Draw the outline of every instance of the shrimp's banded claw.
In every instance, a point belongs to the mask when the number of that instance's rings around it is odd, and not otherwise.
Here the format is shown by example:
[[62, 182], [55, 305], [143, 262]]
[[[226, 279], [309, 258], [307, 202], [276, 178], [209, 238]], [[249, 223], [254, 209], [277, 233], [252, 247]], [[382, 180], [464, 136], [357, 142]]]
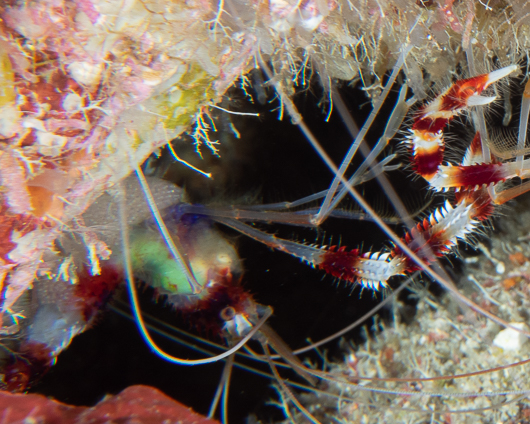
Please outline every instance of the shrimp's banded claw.
[[458, 80], [419, 111], [413, 125], [413, 129], [422, 130], [429, 130], [429, 132], [437, 132], [443, 129], [452, 118], [463, 110], [470, 107], [489, 104], [494, 101], [497, 97], [484, 97], [479, 95], [492, 84], [509, 75], [518, 69], [517, 65], [510, 65], [510, 66], [488, 73], [466, 79]]
[[[437, 209], [427, 218], [418, 224], [402, 238], [402, 242], [427, 263], [432, 263], [435, 257], [441, 257], [448, 253], [457, 244], [458, 240], [466, 240], [469, 235], [473, 233], [479, 223], [490, 215], [492, 211], [490, 199], [485, 192], [471, 193], [460, 199], [455, 208], [447, 200], [444, 206]], [[348, 281], [357, 282], [364, 287], [376, 290], [387, 286], [387, 282], [392, 276], [410, 274], [420, 268], [396, 245], [390, 252], [362, 253], [357, 249], [347, 251], [345, 247], [328, 249], [323, 253], [317, 266], [334, 276]]]
[[521, 121], [519, 132], [518, 143], [511, 156], [504, 151], [502, 153], [504, 159], [516, 158], [516, 161], [503, 161], [493, 156], [484, 158], [484, 152], [489, 152], [489, 146], [483, 146], [484, 141], [479, 132], [477, 132], [462, 161], [461, 165], [455, 166], [451, 164], [442, 165], [444, 146], [442, 129], [455, 114], [467, 107], [489, 103], [494, 98], [485, 98], [477, 95], [494, 82], [505, 77], [517, 69], [516, 64], [493, 72], [464, 80], [459, 80], [432, 102], [420, 110], [416, 118], [407, 142], [412, 145], [413, 155], [413, 167], [416, 172], [427, 180], [434, 191], [446, 191], [451, 190], [468, 192], [477, 191], [491, 186], [488, 193], [493, 203], [502, 204], [511, 199], [530, 190], [530, 182], [526, 182], [514, 187], [496, 192], [494, 185], [516, 178], [526, 179], [530, 177], [530, 160], [524, 160], [526, 133], [526, 123], [528, 118], [529, 96], [524, 93], [521, 108]]
[[314, 267], [318, 268], [335, 277], [350, 283], [358, 283], [364, 287], [376, 290], [386, 286], [386, 282], [391, 276], [401, 274], [404, 270], [400, 263], [401, 259], [392, 258], [390, 252], [370, 253], [363, 253], [356, 249], [348, 251], [346, 247], [319, 247], [295, 242], [279, 238], [238, 221], [224, 218], [213, 218], [218, 221], [274, 249], [291, 255], [298, 258]]
[[[485, 186], [495, 185], [506, 180], [518, 177], [526, 178], [530, 176], [530, 172], [526, 171], [523, 175], [517, 175], [519, 174], [517, 169], [519, 165], [514, 162], [506, 163], [484, 163], [465, 166], [454, 166], [450, 164], [439, 166], [438, 171], [430, 182], [430, 187], [436, 191], [446, 191], [450, 188], [454, 188], [456, 191], [463, 190], [475, 190]], [[530, 161], [523, 161], [523, 166], [530, 167]]]
[[507, 76], [519, 68], [515, 64], [492, 72], [467, 79], [459, 80], [418, 111], [406, 142], [412, 146], [413, 165], [414, 171], [429, 181], [436, 175], [443, 161], [445, 145], [442, 132], [446, 125], [458, 114], [470, 107], [488, 104], [495, 100], [495, 97], [484, 97], [479, 94], [493, 83]]

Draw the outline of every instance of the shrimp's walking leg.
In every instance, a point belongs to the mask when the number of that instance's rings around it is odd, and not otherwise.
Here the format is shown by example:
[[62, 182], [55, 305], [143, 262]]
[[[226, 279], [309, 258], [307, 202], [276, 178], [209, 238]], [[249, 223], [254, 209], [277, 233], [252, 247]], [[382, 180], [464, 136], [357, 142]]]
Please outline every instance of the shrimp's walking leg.
[[228, 398], [229, 386], [231, 375], [232, 370], [234, 362], [234, 354], [231, 354], [226, 360], [218, 387], [212, 401], [208, 415], [208, 418], [213, 419], [222, 395], [221, 411], [222, 421], [223, 424], [228, 424], [228, 417], [227, 419], [228, 412], [228, 407], [227, 402]]
[[[377, 157], [388, 144], [390, 140], [394, 137], [408, 112], [410, 103], [406, 102], [405, 98], [408, 88], [405, 83], [400, 90], [397, 102], [389, 118], [382, 137], [378, 141], [376, 145], [370, 152], [351, 178], [350, 177], [349, 183], [352, 187], [361, 182], [362, 177], [369, 168], [375, 169], [377, 175], [376, 169], [382, 166], [374, 161]], [[322, 220], [326, 219], [348, 193], [348, 189], [341, 184], [340, 191], [334, 198], [325, 212], [321, 207], [320, 213]], [[317, 218], [315, 222], [320, 222]]]
[[[267, 344], [262, 342], [262, 347], [264, 351], [267, 361], [276, 380], [282, 389], [280, 393], [283, 399], [284, 393], [289, 399], [302, 414], [314, 424], [321, 424], [296, 398], [289, 388], [288, 388], [283, 380], [279, 374], [274, 363], [271, 358], [270, 352], [268, 348]], [[288, 408], [285, 401], [284, 400], [285, 408]], [[285, 411], [288, 413], [288, 410]]]
[[260, 334], [260, 341], [265, 342], [273, 348], [279, 354], [281, 358], [289, 364], [293, 369], [297, 373], [311, 384], [311, 385], [316, 386], [317, 380], [305, 370], [307, 369], [296, 356], [292, 352], [286, 344], [274, 330], [266, 324], [261, 327]]
[[337, 172], [319, 212], [315, 218], [315, 222], [318, 226], [325, 218], [331, 208], [331, 202], [342, 179], [356, 152], [375, 119], [398, 75], [412, 47], [413, 46], [407, 45], [403, 49], [394, 67], [391, 75], [383, 91], [374, 105], [372, 110], [368, 119], [364, 124], [347, 153], [340, 167]]
[[524, 154], [521, 152], [524, 152], [526, 148], [526, 143], [528, 122], [530, 110], [530, 78], [529, 81], [526, 83], [521, 104], [521, 108], [519, 125], [518, 140], [517, 151], [521, 153], [517, 156], [516, 161], [518, 164], [522, 173], [523, 167], [523, 162]]

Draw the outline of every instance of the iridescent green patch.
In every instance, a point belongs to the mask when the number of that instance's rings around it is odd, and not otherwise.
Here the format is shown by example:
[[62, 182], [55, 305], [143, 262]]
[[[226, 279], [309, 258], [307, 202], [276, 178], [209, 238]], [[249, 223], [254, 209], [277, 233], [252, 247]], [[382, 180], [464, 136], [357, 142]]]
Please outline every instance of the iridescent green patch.
[[166, 293], [174, 294], [191, 295], [191, 289], [185, 274], [172, 256], [162, 238], [156, 232], [145, 229], [146, 230], [136, 230], [131, 234], [130, 251], [134, 273], [146, 283], [155, 288], [163, 290]]

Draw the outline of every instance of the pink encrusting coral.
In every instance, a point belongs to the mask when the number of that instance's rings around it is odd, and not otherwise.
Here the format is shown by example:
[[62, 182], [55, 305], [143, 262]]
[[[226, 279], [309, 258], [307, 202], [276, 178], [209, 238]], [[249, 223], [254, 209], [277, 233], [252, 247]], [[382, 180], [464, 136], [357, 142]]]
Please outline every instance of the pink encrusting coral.
[[[75, 275], [69, 257], [61, 257], [56, 264], [42, 258], [45, 253], [54, 251], [54, 239], [103, 192], [126, 176], [153, 152], [187, 129], [206, 106], [217, 103], [228, 87], [254, 65], [253, 59], [258, 51], [271, 52], [278, 33], [274, 26], [278, 19], [286, 19], [279, 31], [294, 30], [297, 26], [311, 31], [319, 30], [325, 15], [311, 2], [304, 3], [304, 12], [299, 20], [295, 7], [282, 18], [274, 6], [264, 9], [252, 4], [237, 5], [241, 17], [223, 11], [218, 5], [205, 1], [177, 2], [170, 1], [40, 0], [27, 3], [10, 0], [0, 7], [0, 181], [2, 187], [0, 231], [6, 236], [0, 247], [0, 279], [3, 294], [2, 313], [9, 313], [16, 301], [38, 276], [56, 274], [58, 267], [63, 267], [63, 275]], [[99, 260], [109, 258], [109, 249], [95, 237], [86, 236], [85, 240], [92, 273], [99, 274]], [[202, 141], [215, 151], [215, 145], [199, 130], [198, 143]], [[72, 225], [79, 229], [84, 225], [76, 220]], [[247, 21], [256, 23], [254, 27], [244, 27]], [[333, 3], [325, 8], [328, 12], [337, 6]]]
[[[53, 243], [65, 224], [77, 217], [106, 189], [119, 181], [150, 154], [186, 129], [201, 106], [216, 101], [237, 75], [247, 67], [250, 50], [238, 52], [237, 59], [240, 69], [234, 74], [230, 54], [211, 48], [207, 55], [198, 54], [202, 47], [201, 38], [208, 37], [204, 22], [212, 13], [208, 3], [73, 1], [43, 0], [29, 3], [7, 2], [0, 10], [0, 140], [0, 179], [2, 187], [2, 219], [0, 227], [5, 237], [0, 251], [4, 299], [1, 310], [8, 313], [16, 301], [37, 276], [56, 272], [52, 265], [42, 263], [44, 253], [53, 249]], [[107, 259], [109, 252], [105, 245], [93, 237], [86, 242], [93, 273], [98, 274], [98, 259]]]
[[166, 424], [172, 423], [187, 424], [216, 424], [218, 421], [203, 417], [195, 413], [189, 408], [171, 399], [155, 389], [144, 386], [131, 386], [116, 395], [106, 397], [93, 407], [73, 406], [66, 405], [40, 395], [32, 394], [28, 395], [12, 394], [0, 391], [0, 406], [2, 423], [57, 422], [65, 424], [121, 422], [125, 423]]

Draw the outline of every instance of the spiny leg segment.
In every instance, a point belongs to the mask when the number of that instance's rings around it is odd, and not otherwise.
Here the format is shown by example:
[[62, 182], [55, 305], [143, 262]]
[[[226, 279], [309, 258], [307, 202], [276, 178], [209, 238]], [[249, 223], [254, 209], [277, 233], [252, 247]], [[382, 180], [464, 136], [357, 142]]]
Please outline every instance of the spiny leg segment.
[[[411, 229], [400, 241], [428, 264], [433, 262], [434, 258], [444, 256], [461, 240], [466, 240], [494, 210], [493, 203], [500, 201], [490, 197], [486, 188], [502, 181], [527, 174], [518, 170], [516, 162], [499, 162], [483, 163], [481, 152], [481, 139], [478, 133], [468, 149], [460, 166], [443, 165], [444, 149], [443, 130], [453, 117], [468, 108], [491, 103], [496, 98], [479, 96], [487, 87], [515, 71], [518, 66], [512, 65], [493, 72], [467, 79], [459, 80], [417, 112], [411, 133], [406, 142], [411, 146], [414, 171], [428, 181], [434, 190], [457, 189], [455, 205], [449, 201]], [[271, 247], [298, 257], [336, 277], [351, 282], [359, 283], [364, 287], [376, 290], [387, 285], [388, 279], [395, 275], [406, 275], [420, 268], [400, 246], [381, 252], [362, 252], [358, 249], [348, 250], [344, 247], [333, 246], [320, 248], [280, 239], [230, 218], [213, 218]], [[523, 161], [523, 169], [530, 167], [530, 163]]]

